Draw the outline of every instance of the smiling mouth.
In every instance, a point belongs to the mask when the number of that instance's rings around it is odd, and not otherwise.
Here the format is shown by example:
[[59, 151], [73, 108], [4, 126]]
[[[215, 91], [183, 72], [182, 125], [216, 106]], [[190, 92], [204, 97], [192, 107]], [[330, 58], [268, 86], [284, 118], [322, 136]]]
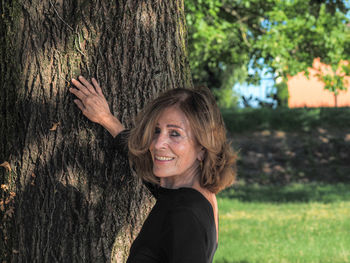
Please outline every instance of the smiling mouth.
[[155, 159], [159, 161], [170, 161], [174, 159], [174, 157], [169, 157], [159, 156], [155, 156]]

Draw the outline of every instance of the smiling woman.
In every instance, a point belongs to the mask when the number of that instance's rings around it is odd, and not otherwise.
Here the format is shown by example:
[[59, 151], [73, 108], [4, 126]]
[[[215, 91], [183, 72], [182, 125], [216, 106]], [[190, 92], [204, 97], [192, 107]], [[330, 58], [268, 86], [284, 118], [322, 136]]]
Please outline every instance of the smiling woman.
[[215, 194], [233, 183], [235, 176], [235, 163], [236, 157], [226, 139], [226, 133], [223, 120], [214, 98], [208, 89], [202, 88], [197, 90], [175, 89], [165, 92], [152, 102], [141, 112], [136, 121], [136, 125], [130, 132], [125, 130], [122, 124], [111, 113], [97, 81], [93, 78], [92, 85], [81, 76], [78, 81], [73, 79], [73, 84], [78, 88], [69, 90], [79, 98], [74, 102], [89, 119], [100, 124], [108, 130], [113, 137], [112, 142], [120, 154], [128, 157], [137, 174], [148, 188], [157, 201], [147, 218], [139, 234], [131, 246], [128, 263], [145, 262], [188, 262], [211, 263], [218, 244], [218, 208]]
[[[155, 175], [153, 170], [152, 153], [150, 146], [155, 144], [154, 140], [158, 139], [168, 132], [168, 136], [172, 143], [169, 145], [181, 145], [186, 142], [190, 144], [194, 147], [200, 147], [197, 158], [193, 159], [194, 164], [199, 163], [201, 166], [199, 180], [200, 186], [209, 190], [213, 193], [217, 193], [233, 183], [235, 173], [233, 168], [235, 161], [235, 156], [226, 138], [226, 132], [223, 120], [219, 109], [211, 92], [205, 88], [200, 88], [195, 90], [181, 89], [176, 89], [168, 91], [162, 94], [145, 108], [139, 115], [136, 121], [139, 124], [131, 131], [129, 143], [130, 157], [131, 162], [135, 165], [137, 171], [141, 178], [152, 183], [159, 184], [161, 180]], [[171, 136], [170, 132], [179, 133], [178, 137]]]
[[198, 177], [197, 171], [199, 171], [199, 162], [202, 161], [204, 150], [194, 139], [188, 122], [183, 112], [177, 107], [173, 106], [164, 110], [160, 116], [156, 125], [152, 142], [149, 149], [152, 157], [153, 165], [153, 175], [160, 179], [160, 185], [163, 187], [172, 188], [176, 188], [180, 185], [190, 187], [194, 185], [195, 181]]

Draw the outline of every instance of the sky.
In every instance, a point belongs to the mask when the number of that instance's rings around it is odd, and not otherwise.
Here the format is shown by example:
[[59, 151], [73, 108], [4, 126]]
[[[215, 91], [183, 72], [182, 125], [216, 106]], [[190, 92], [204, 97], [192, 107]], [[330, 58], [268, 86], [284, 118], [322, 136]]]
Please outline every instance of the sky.
[[[241, 84], [239, 83], [235, 84], [233, 88], [235, 92], [239, 93], [240, 95], [245, 97], [248, 98], [252, 95], [253, 100], [249, 101], [251, 106], [254, 107], [258, 107], [259, 105], [259, 101], [257, 100], [262, 100], [269, 103], [271, 103], [274, 101], [270, 98], [266, 98], [268, 94], [275, 91], [274, 86], [274, 82], [273, 77], [271, 73], [266, 74], [266, 69], [261, 72], [261, 78], [260, 85], [254, 85], [245, 83]], [[239, 100], [239, 107], [244, 107], [243, 99], [241, 97]], [[254, 70], [255, 69], [249, 68], [248, 72], [253, 74]]]

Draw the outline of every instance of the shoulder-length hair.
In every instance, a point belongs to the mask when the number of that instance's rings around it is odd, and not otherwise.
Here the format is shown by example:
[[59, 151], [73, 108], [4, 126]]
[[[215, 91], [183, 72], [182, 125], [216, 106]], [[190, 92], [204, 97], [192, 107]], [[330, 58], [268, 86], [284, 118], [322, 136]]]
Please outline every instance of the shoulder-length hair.
[[204, 156], [201, 166], [201, 170], [200, 185], [214, 193], [216, 193], [233, 184], [236, 174], [236, 155], [233, 151], [226, 137], [226, 130], [222, 116], [213, 96], [207, 88], [202, 87], [193, 90], [180, 88], [167, 91], [163, 93], [144, 108], [144, 110], [137, 116], [135, 128], [131, 130], [128, 141], [129, 153], [129, 158], [138, 175], [144, 180], [155, 184], [159, 184], [159, 179], [153, 173], [153, 163], [149, 148], [153, 139], [157, 121], [161, 113], [167, 108], [172, 106], [176, 106], [184, 113], [188, 120], [195, 139], [205, 150]]

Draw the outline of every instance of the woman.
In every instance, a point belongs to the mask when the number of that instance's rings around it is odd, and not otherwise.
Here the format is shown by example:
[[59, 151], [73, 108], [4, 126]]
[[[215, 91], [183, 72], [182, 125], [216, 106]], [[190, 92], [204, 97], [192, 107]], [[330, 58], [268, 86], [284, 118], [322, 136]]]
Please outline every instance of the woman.
[[130, 131], [126, 131], [120, 121], [111, 114], [107, 102], [97, 81], [92, 78], [92, 85], [84, 78], [80, 76], [78, 80], [73, 79], [72, 83], [76, 87], [69, 90], [79, 98], [74, 101], [86, 117], [106, 128], [115, 139], [115, 145], [124, 153], [128, 152], [129, 159], [138, 174], [157, 201], [147, 218], [138, 236], [132, 244], [129, 257], [127, 262], [201, 262], [212, 262], [218, 243], [218, 208], [215, 194], [233, 183], [235, 175], [235, 156], [227, 142], [225, 129], [221, 114], [210, 91], [204, 88], [198, 90], [176, 89], [165, 92], [147, 106], [136, 120], [137, 126]]

